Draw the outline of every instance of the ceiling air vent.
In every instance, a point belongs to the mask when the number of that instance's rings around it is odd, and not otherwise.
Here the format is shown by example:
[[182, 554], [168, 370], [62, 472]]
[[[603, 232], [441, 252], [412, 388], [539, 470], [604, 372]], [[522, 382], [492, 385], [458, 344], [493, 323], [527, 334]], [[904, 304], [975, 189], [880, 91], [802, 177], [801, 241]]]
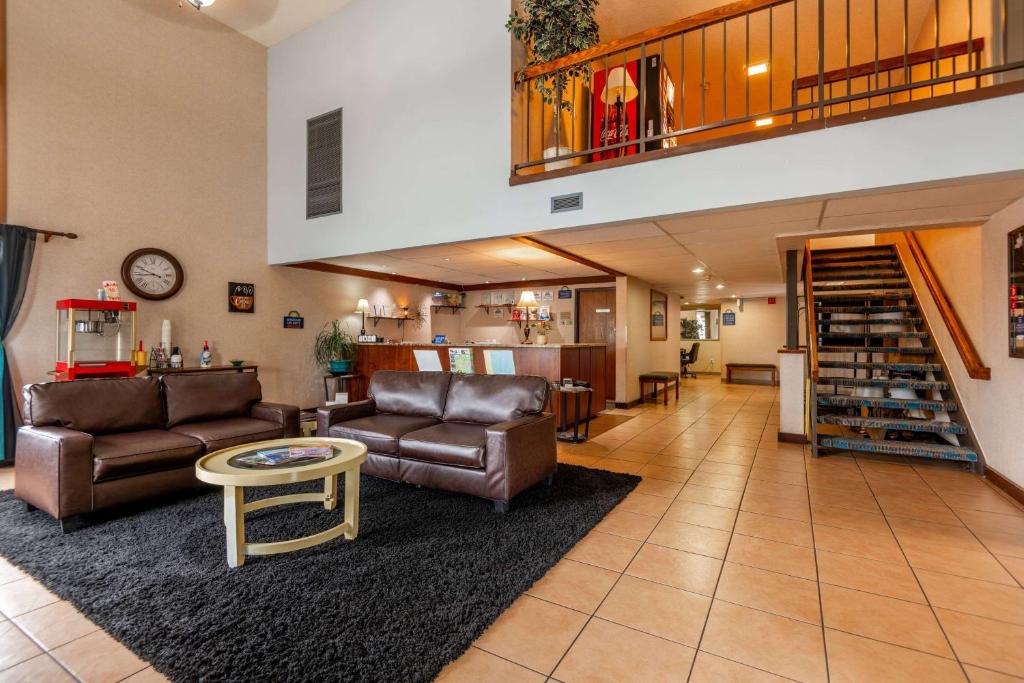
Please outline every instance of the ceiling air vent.
[[342, 109], [333, 111], [307, 120], [307, 191], [306, 219], [342, 213]]
[[582, 193], [569, 194], [551, 197], [551, 213], [557, 213], [571, 211], [581, 210], [583, 206], [583, 197]]

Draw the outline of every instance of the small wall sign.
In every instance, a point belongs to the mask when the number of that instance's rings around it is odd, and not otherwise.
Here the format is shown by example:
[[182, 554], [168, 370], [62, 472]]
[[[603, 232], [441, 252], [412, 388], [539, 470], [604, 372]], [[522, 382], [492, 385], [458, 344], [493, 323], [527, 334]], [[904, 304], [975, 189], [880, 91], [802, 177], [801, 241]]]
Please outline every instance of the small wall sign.
[[736, 326], [736, 313], [730, 309], [725, 311], [722, 315], [722, 324], [726, 326]]
[[558, 299], [572, 299], [573, 294], [571, 289], [567, 286], [562, 286], [558, 292]]
[[768, 304], [772, 305], [776, 304], [776, 297], [769, 297], [767, 301]]
[[251, 283], [244, 283], [228, 282], [228, 312], [254, 313], [254, 285]]
[[291, 310], [283, 319], [283, 327], [286, 329], [304, 329], [304, 319], [297, 310]]

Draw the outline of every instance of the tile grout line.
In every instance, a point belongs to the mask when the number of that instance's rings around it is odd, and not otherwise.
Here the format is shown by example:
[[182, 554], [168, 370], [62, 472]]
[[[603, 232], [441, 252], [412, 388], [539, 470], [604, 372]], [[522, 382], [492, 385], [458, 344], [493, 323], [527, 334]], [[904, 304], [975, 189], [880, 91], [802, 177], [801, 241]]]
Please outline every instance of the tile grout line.
[[[815, 530], [813, 505], [811, 500], [810, 487], [810, 479], [807, 472], [807, 460], [808, 456], [805, 450], [805, 478], [808, 488], [808, 505], [809, 523], [815, 569], [815, 580], [819, 605], [819, 616], [821, 624], [821, 633], [825, 665], [826, 681], [831, 681], [831, 673], [829, 663], [826, 626], [824, 611], [821, 580], [818, 556], [818, 550]], [[809, 458], [814, 458], [813, 453]]]

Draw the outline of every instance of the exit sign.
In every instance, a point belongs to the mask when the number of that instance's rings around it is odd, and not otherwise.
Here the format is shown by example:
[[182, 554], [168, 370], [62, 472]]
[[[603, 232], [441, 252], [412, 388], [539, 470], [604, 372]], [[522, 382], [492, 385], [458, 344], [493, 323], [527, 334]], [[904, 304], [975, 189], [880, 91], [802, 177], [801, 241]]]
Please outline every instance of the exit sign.
[[768, 304], [776, 304], [776, 298], [774, 297], [769, 297], [768, 300]]

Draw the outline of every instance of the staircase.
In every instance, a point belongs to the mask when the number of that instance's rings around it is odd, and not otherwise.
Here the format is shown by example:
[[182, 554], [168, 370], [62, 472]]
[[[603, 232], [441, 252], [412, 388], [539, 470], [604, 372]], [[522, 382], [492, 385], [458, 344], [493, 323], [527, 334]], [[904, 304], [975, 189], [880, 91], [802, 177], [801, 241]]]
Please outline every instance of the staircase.
[[845, 451], [959, 461], [981, 468], [977, 451], [961, 442], [969, 436], [966, 425], [957, 421], [959, 405], [947, 380], [944, 364], [932, 342], [913, 291], [894, 247], [888, 246], [811, 251], [808, 285], [816, 333], [814, 340], [819, 377], [811, 389], [814, 454]]

